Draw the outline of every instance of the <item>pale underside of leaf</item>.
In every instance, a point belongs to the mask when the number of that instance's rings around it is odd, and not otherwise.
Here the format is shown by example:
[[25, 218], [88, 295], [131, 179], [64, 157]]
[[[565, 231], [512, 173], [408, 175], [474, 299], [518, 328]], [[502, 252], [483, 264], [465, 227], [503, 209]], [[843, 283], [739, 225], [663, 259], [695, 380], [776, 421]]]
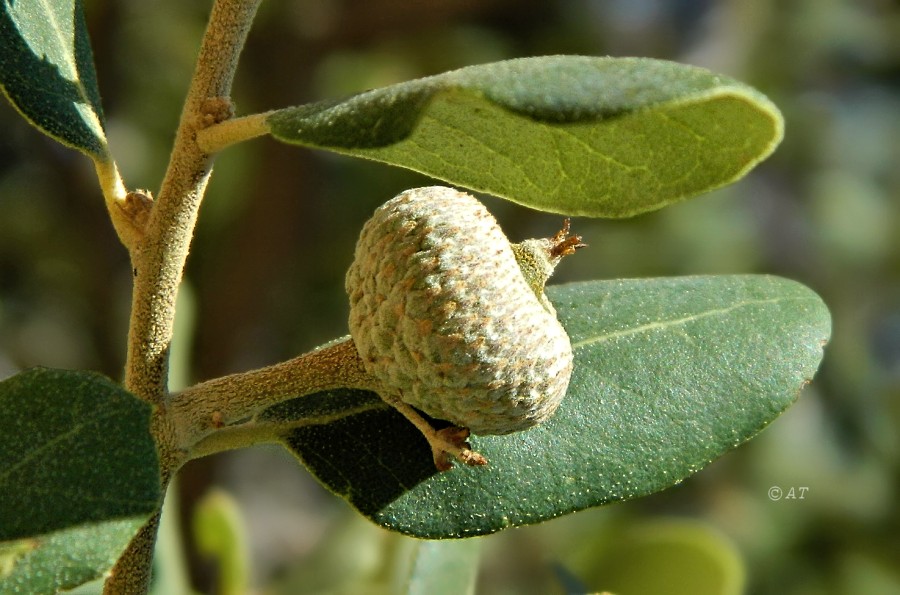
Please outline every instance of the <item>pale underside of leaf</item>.
[[267, 118], [273, 135], [282, 140], [403, 166], [467, 188], [491, 193], [538, 209], [574, 215], [625, 217], [654, 209], [730, 183], [744, 175], [774, 150], [782, 136], [783, 121], [776, 107], [757, 91], [736, 81], [693, 67], [650, 59], [554, 56], [485, 64], [363, 93], [341, 101], [330, 101], [277, 111]]
[[[551, 288], [548, 292], [575, 346], [575, 368], [567, 397], [552, 420], [531, 430], [505, 436], [473, 437], [473, 446], [490, 460], [488, 468], [456, 468], [442, 475], [435, 472], [428, 449], [418, 432], [373, 393], [363, 391], [334, 391], [295, 399], [266, 412], [269, 419], [301, 418], [327, 410], [328, 422], [294, 429], [285, 435], [285, 444], [329, 487], [374, 521], [402, 533], [431, 538], [464, 537], [540, 521], [577, 510], [646, 495], [674, 485], [759, 432], [795, 400], [801, 387], [814, 375], [830, 332], [830, 317], [816, 294], [796, 283], [772, 277], [742, 276], [593, 282]], [[342, 408], [360, 413], [338, 419], [335, 412]]]
[[[773, 131], [749, 126], [749, 136], [736, 139], [731, 131], [707, 127], [711, 115], [734, 122], [757, 118], [751, 99], [736, 89], [710, 94], [701, 101], [669, 105], [645, 112], [618, 116], [599, 126], [594, 123], [568, 123], [536, 126], [529, 118], [498, 107], [466, 93], [443, 93], [434, 97], [414, 133], [403, 142], [380, 149], [358, 149], [351, 154], [397, 164], [414, 164], [409, 168], [478, 191], [503, 196], [519, 204], [545, 211], [584, 216], [627, 217], [654, 210], [728, 184], [742, 177], [760, 161], [759, 143], [768, 143]], [[470, 130], [474, 122], [502, 134], [475, 134]], [[525, 128], [531, 129], [530, 134], [502, 135]], [[450, 163], [455, 171], [447, 174], [441, 173]], [[640, 131], [652, 127], [653, 136]], [[685, 150], [685, 144], [694, 144], [692, 150]]]

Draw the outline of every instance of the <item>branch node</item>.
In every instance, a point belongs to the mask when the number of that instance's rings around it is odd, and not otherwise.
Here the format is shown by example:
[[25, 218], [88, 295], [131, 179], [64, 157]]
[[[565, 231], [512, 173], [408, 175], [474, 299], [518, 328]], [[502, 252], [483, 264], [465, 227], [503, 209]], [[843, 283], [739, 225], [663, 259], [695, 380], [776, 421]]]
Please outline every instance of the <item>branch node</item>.
[[121, 204], [121, 209], [132, 225], [137, 231], [142, 232], [145, 230], [153, 207], [153, 199], [150, 191], [141, 189], [127, 193], [124, 200]]
[[229, 97], [212, 97], [202, 100], [200, 107], [200, 128], [206, 128], [233, 118], [235, 113], [235, 106]]

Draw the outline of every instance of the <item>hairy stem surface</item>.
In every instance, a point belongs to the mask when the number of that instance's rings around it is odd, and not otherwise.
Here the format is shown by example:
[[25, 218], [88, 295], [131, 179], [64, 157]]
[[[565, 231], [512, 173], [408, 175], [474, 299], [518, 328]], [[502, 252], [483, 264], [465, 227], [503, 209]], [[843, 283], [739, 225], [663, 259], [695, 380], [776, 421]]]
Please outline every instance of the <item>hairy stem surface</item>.
[[212, 157], [200, 148], [196, 141], [197, 133], [220, 118], [223, 104], [227, 104], [237, 60], [260, 0], [218, 0], [213, 8], [209, 26], [204, 37], [191, 86], [187, 95], [168, 168], [148, 221], [145, 238], [132, 252], [132, 264], [135, 277], [125, 382], [128, 389], [151, 403], [163, 404], [166, 393], [167, 359], [174, 321], [175, 301], [201, 201], [212, 167]]
[[[354, 343], [348, 337], [287, 361], [260, 369], [219, 378], [198, 384], [174, 395], [170, 405], [170, 414], [176, 425], [180, 448], [194, 456], [195, 445], [216, 430], [246, 419], [262, 409], [286, 400], [334, 388], [355, 388], [377, 390], [377, 381], [365, 372]], [[203, 454], [209, 454], [207, 445]]]
[[[167, 172], [149, 217], [145, 231], [134, 246], [130, 246], [134, 283], [125, 376], [125, 387], [141, 399], [158, 406], [154, 428], [159, 446], [163, 488], [184, 457], [177, 450], [166, 410], [168, 356], [173, 330], [176, 297], [202, 197], [211, 169], [211, 157], [197, 146], [196, 135], [199, 130], [230, 115], [222, 107], [227, 105], [238, 58], [261, 0], [216, 0], [201, 46], [194, 74], [183, 109]], [[150, 567], [159, 517], [154, 517], [136, 536], [116, 564], [104, 587], [104, 594], [144, 593], [149, 586]]]
[[209, 153], [216, 153], [234, 144], [252, 139], [269, 133], [267, 118], [273, 112], [267, 112], [229, 119], [213, 125], [199, 132], [197, 138], [198, 145]]

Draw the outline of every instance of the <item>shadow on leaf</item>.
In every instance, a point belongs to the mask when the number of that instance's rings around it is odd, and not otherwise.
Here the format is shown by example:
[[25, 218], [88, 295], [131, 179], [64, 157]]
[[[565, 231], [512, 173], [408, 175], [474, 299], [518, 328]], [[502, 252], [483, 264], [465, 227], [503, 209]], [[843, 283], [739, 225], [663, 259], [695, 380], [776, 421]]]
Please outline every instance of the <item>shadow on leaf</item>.
[[[74, 0], [71, 5], [72, 47], [61, 47], [70, 40], [60, 39], [60, 24], [51, 27], [49, 15], [39, 15], [20, 9], [21, 22], [17, 22], [13, 14], [20, 3], [2, 2], [0, 13], [0, 85], [12, 103], [32, 124], [59, 141], [97, 158], [105, 157], [108, 151], [102, 127], [103, 116], [90, 45], [80, 0]], [[65, 65], [53, 62], [54, 58], [58, 60], [70, 60], [74, 64], [77, 80], [68, 79], [61, 70]], [[41, 41], [40, 47], [31, 47], [26, 38], [25, 30], [31, 31], [33, 38]]]

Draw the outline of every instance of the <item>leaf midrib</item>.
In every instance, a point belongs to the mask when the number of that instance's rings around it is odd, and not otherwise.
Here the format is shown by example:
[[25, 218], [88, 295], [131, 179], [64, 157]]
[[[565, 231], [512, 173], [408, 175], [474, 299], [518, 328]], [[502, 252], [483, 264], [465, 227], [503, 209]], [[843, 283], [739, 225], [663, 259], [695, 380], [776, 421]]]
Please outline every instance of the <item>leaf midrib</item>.
[[633, 335], [641, 334], [683, 325], [706, 318], [721, 315], [726, 315], [733, 311], [743, 308], [792, 301], [804, 301], [810, 299], [805, 297], [784, 297], [753, 300], [745, 300], [722, 308], [718, 308], [674, 319], [656, 321], [583, 339], [572, 344], [573, 351], [590, 345]]
[[[54, 33], [56, 33], [57, 41], [61, 47], [66, 48], [66, 41], [53, 8], [47, 0], [41, 0], [40, 3], [44, 8], [45, 13], [48, 15], [48, 20]], [[64, 53], [65, 58], [64, 63], [70, 70], [76, 74], [76, 81], [78, 80], [77, 73], [77, 65], [74, 61], [69, 59], [70, 55], [74, 59], [74, 42], [71, 53], [67, 52]]]
[[101, 414], [93, 418], [89, 421], [75, 424], [72, 428], [65, 432], [56, 435], [36, 448], [27, 453], [15, 464], [7, 468], [4, 472], [0, 473], [0, 485], [4, 484], [8, 478], [21, 468], [27, 465], [37, 458], [46, 451], [51, 449], [67, 440], [72, 438], [86, 430], [92, 426], [100, 426], [106, 419], [115, 417], [120, 412], [110, 412], [105, 415]]
[[[76, 55], [76, 47], [75, 38], [77, 34], [77, 26], [73, 17], [72, 44], [69, 44], [52, 3], [48, 0], [39, 0], [38, 5], [46, 19], [47, 24], [52, 34], [50, 38], [63, 50], [62, 57], [59, 61], [49, 61], [47, 51], [42, 51], [41, 56], [37, 55], [36, 48], [31, 48], [39, 59], [46, 60], [56, 65], [62, 77], [71, 82], [77, 87], [79, 96], [83, 103], [94, 109], [91, 101], [81, 80]], [[22, 21], [16, 17], [15, 21], [21, 32]], [[13, 9], [12, 5], [7, 3], [7, 9]], [[20, 13], [20, 17], [25, 15]]]

